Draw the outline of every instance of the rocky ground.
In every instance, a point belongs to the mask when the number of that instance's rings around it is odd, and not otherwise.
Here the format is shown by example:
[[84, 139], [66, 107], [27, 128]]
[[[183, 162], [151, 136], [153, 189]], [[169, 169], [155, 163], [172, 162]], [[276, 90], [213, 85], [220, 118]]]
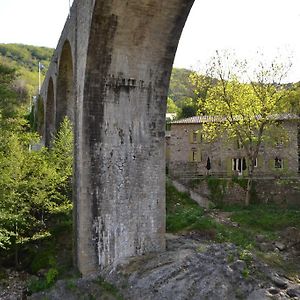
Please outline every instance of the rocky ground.
[[[205, 234], [196, 231], [178, 235], [167, 234], [167, 251], [162, 253], [148, 255], [128, 260], [117, 267], [87, 278], [60, 280], [49, 290], [31, 295], [28, 291], [26, 282], [30, 279], [30, 275], [23, 272], [15, 272], [8, 269], [6, 279], [0, 280], [0, 300], [32, 299], [30, 300], [43, 299], [58, 300], [97, 299], [101, 300], [120, 299], [144, 300], [209, 299], [215, 300], [222, 299], [232, 300], [237, 299], [255, 300], [266, 299], [300, 299], [300, 230], [290, 226], [281, 232], [279, 240], [271, 241], [262, 235], [256, 235], [256, 250], [243, 250], [230, 243], [215, 243], [210, 241], [209, 232]], [[229, 213], [209, 211], [209, 215], [220, 223], [229, 226], [239, 227], [237, 223], [231, 222]]]
[[9, 300], [26, 299], [27, 285], [27, 281], [30, 277], [29, 273], [23, 272], [18, 272], [11, 270], [7, 269], [9, 270], [5, 270], [6, 274], [1, 274], [4, 278], [0, 280], [0, 299], [3, 300]]
[[220, 244], [208, 242], [194, 232], [187, 235], [167, 235], [168, 251], [131, 259], [115, 269], [111, 269], [89, 278], [58, 281], [51, 290], [28, 296], [23, 284], [16, 286], [12, 283], [0, 293], [0, 299], [51, 299], [55, 300], [98, 299], [102, 300], [107, 299], [159, 300], [164, 299], [176, 300], [187, 299], [226, 299], [230, 300], [239, 299], [255, 300], [266, 299], [300, 299], [300, 281], [295, 277], [290, 277], [273, 269], [263, 262], [253, 254], [245, 250], [238, 249], [235, 245], [226, 243]]

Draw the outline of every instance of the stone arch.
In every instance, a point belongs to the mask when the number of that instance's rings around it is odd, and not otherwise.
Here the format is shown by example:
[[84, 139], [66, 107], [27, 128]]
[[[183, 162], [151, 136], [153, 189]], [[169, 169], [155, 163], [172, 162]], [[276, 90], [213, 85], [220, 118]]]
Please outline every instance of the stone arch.
[[48, 148], [49, 147], [54, 134], [55, 134], [55, 116], [54, 87], [53, 80], [51, 76], [48, 83], [47, 94], [46, 106], [45, 123], [45, 144]]
[[65, 116], [68, 116], [73, 123], [74, 121], [74, 110], [75, 106], [74, 95], [74, 87], [73, 64], [72, 53], [71, 46], [68, 40], [66, 40], [62, 48], [59, 63], [59, 67], [57, 80], [56, 95], [56, 110], [55, 127], [57, 131], [60, 124]]
[[166, 101], [172, 65], [182, 30], [194, 0], [176, 0], [162, 1], [158, 0], [124, 1], [111, 1], [97, 0], [94, 5], [88, 45], [83, 100], [82, 140], [80, 146], [81, 168], [79, 177], [83, 178], [77, 198], [76, 209], [77, 264], [81, 273], [88, 273], [116, 262], [123, 258], [155, 251], [162, 251], [165, 247], [165, 161], [164, 140]]

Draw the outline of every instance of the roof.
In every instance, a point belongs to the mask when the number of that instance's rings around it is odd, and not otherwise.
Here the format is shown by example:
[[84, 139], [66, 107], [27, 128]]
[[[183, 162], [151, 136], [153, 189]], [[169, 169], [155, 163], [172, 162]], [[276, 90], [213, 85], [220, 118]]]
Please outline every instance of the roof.
[[221, 121], [222, 118], [219, 116], [193, 116], [188, 118], [177, 120], [170, 123], [173, 124], [197, 124], [209, 122], [217, 122]]
[[[219, 116], [195, 116], [187, 118], [179, 120], [177, 120], [170, 123], [172, 124], [197, 124], [213, 122], [220, 122], [224, 120], [226, 118]], [[281, 114], [273, 115], [269, 118], [271, 119], [280, 121], [281, 120], [299, 120], [300, 118], [300, 116], [296, 114], [287, 113], [283, 113]]]

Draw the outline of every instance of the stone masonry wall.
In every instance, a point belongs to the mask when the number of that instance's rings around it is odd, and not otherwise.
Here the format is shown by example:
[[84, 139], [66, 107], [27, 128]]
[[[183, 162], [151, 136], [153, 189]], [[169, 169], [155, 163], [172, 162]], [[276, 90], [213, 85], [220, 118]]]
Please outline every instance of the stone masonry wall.
[[[169, 159], [168, 164], [169, 173], [177, 177], [188, 173], [192, 173], [200, 175], [214, 174], [220, 177], [226, 177], [238, 174], [232, 170], [232, 158], [245, 157], [244, 150], [237, 147], [237, 142], [228, 140], [225, 136], [211, 143], [205, 142], [201, 137], [201, 124], [172, 124], [168, 146]], [[298, 166], [297, 125], [297, 120], [286, 120], [283, 124], [287, 135], [289, 138], [288, 142], [276, 145], [270, 141], [263, 144], [259, 152], [256, 170], [254, 175], [262, 177], [298, 177]], [[275, 169], [275, 165], [274, 161], [276, 157], [283, 159], [283, 169]], [[211, 168], [210, 173], [206, 170], [208, 156], [210, 158]], [[247, 177], [247, 170], [242, 173]]]
[[[85, 275], [111, 264], [115, 264], [127, 257], [165, 249], [165, 151], [164, 140], [166, 101], [171, 70], [181, 32], [194, 0], [171, 0], [167, 1], [145, 0], [140, 1], [75, 0], [71, 12], [63, 31], [44, 82], [41, 95], [46, 104], [49, 82], [53, 81], [54, 114], [57, 115], [57, 93], [62, 50], [67, 40], [70, 44], [73, 66], [73, 91], [75, 112], [74, 117], [75, 143], [74, 183], [75, 260], [80, 271]], [[49, 118], [52, 122], [56, 122], [55, 118]]]

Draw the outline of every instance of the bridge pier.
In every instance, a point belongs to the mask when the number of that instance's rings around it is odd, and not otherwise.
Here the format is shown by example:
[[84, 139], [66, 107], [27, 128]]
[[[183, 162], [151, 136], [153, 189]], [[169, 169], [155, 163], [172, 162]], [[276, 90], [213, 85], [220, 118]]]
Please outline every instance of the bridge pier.
[[[188, 14], [194, 0], [137, 0], [124, 1], [99, 0], [91, 1], [78, 0], [74, 2], [70, 21], [74, 26], [66, 25], [64, 36], [68, 35], [67, 30], [75, 29], [69, 41], [76, 59], [74, 63], [75, 107], [75, 210], [76, 262], [80, 271], [85, 274], [116, 264], [123, 258], [165, 250], [165, 123], [166, 101], [173, 62], [179, 39]], [[64, 42], [63, 37], [58, 48], [61, 49]]]

